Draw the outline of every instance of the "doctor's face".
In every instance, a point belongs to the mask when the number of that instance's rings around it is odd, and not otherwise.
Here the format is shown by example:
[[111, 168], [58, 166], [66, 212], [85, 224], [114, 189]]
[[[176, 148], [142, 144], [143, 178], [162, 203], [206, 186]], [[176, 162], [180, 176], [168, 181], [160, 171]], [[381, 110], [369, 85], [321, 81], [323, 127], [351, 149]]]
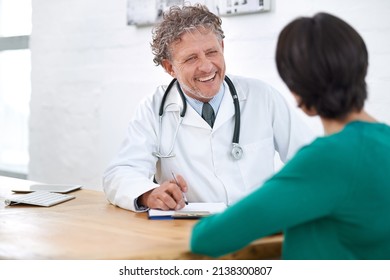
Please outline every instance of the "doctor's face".
[[225, 63], [223, 53], [223, 41], [219, 41], [216, 35], [210, 31], [201, 29], [190, 32], [184, 34], [178, 42], [174, 42], [171, 46], [170, 51], [172, 55], [171, 59], [163, 61], [163, 66], [170, 75], [178, 80], [185, 93], [191, 97], [204, 102], [208, 101], [217, 94], [223, 81], [225, 74]]

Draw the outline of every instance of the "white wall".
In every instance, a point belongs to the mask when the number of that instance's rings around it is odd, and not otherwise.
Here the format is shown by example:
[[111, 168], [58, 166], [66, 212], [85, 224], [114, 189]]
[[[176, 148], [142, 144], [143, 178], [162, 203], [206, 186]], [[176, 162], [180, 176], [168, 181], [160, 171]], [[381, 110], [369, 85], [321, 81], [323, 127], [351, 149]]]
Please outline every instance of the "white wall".
[[[128, 121], [141, 98], [152, 93], [158, 84], [170, 82], [170, 78], [162, 69], [154, 66], [150, 49], [151, 27], [138, 28], [126, 25], [126, 0], [58, 0], [54, 1], [33, 0], [33, 29], [31, 39], [32, 61], [32, 87], [30, 129], [30, 154], [29, 179], [50, 183], [82, 183], [88, 188], [101, 190], [101, 177], [105, 167], [117, 151], [124, 135]], [[267, 13], [222, 18], [225, 35], [225, 54], [228, 73], [260, 78], [278, 88], [293, 105], [292, 98], [278, 76], [274, 60], [274, 55], [277, 36], [282, 27], [294, 18], [303, 15], [310, 16], [319, 11], [329, 12], [341, 17], [357, 29], [364, 38], [369, 50], [370, 64], [368, 77], [369, 97], [366, 109], [383, 122], [390, 124], [390, 96], [388, 92], [390, 85], [390, 73], [387, 68], [390, 63], [390, 1], [384, 0], [322, 0], [272, 0], [272, 11]], [[318, 119], [309, 119], [302, 115], [317, 132], [321, 131]]]

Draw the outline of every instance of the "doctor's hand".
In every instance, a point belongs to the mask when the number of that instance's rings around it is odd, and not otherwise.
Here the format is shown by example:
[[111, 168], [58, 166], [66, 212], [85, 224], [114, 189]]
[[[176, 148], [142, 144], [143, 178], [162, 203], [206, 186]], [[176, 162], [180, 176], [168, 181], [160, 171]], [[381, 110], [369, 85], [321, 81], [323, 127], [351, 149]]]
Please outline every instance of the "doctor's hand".
[[182, 176], [177, 175], [177, 185], [174, 180], [168, 181], [163, 182], [160, 186], [145, 193], [139, 197], [139, 203], [147, 207], [151, 208], [155, 208], [164, 210], [168, 210], [172, 209], [177, 210], [182, 209], [185, 205], [185, 201], [183, 196], [183, 192], [187, 192], [188, 188], [186, 182]]

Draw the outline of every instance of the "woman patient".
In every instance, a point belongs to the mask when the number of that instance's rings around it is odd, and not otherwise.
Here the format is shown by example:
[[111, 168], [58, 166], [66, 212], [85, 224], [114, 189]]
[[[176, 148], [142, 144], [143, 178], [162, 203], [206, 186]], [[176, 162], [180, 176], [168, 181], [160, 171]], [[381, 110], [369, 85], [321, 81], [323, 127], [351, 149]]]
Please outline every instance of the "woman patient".
[[324, 127], [325, 135], [302, 149], [275, 175], [260, 188], [245, 198], [228, 208], [225, 212], [200, 220], [193, 229], [191, 240], [191, 250], [196, 253], [217, 257], [240, 249], [256, 239], [282, 231], [284, 235], [283, 251], [282, 255], [283, 259], [390, 259], [390, 127], [377, 121], [364, 110], [364, 103], [367, 97], [365, 77], [367, 72], [368, 56], [365, 44], [360, 35], [349, 25], [341, 19], [326, 13], [320, 13], [312, 17], [298, 18], [287, 25], [279, 35], [276, 54], [276, 61], [279, 74], [297, 101], [299, 107], [309, 116], [319, 116]]

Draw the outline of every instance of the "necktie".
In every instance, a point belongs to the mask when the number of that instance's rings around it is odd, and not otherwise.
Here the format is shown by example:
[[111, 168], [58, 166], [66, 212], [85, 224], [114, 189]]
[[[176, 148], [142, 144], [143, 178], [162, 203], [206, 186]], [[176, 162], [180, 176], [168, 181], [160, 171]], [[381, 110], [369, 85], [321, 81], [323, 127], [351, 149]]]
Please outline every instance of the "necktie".
[[209, 127], [213, 127], [213, 126], [215, 119], [215, 115], [214, 111], [212, 107], [209, 103], [205, 103], [203, 104], [202, 113], [202, 118], [211, 126]]

